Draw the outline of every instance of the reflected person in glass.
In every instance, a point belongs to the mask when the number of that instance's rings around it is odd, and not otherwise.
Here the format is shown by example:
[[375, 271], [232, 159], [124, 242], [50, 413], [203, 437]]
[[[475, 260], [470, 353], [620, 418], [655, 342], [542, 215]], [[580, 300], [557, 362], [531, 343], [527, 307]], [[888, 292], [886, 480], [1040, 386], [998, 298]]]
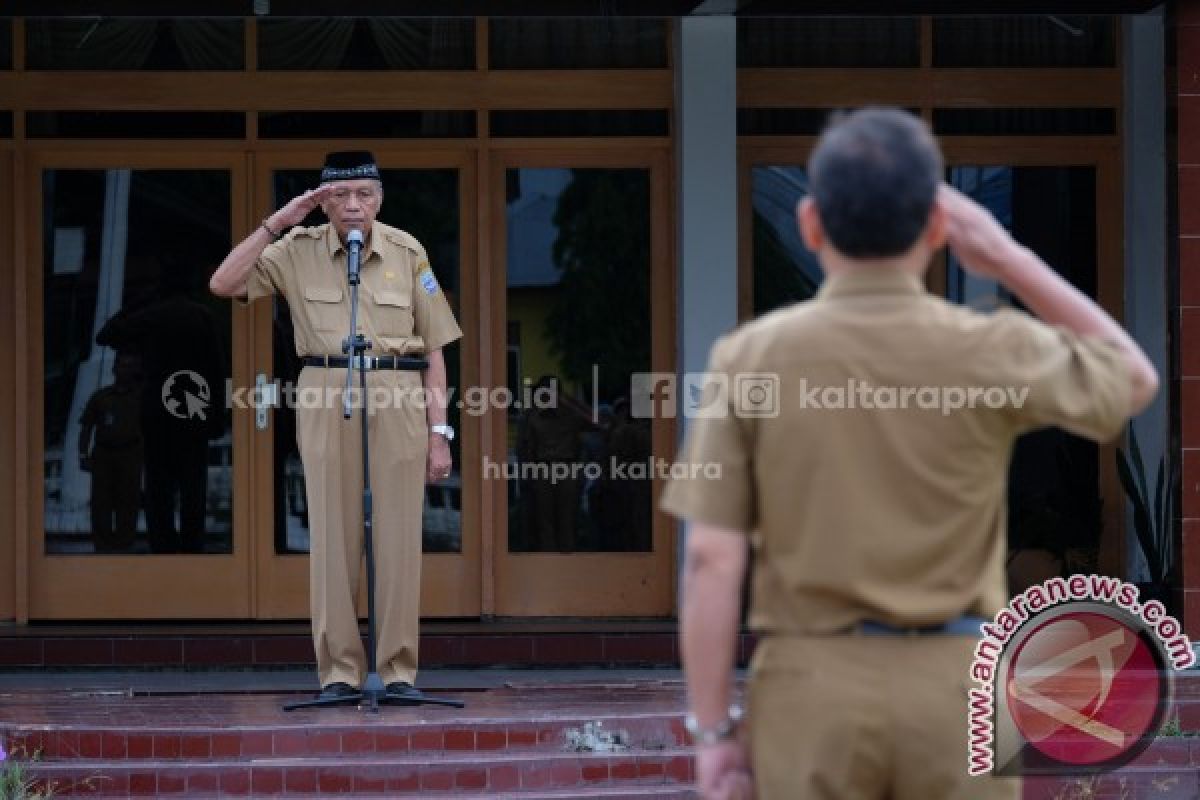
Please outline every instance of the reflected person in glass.
[[81, 418], [78, 444], [81, 470], [91, 474], [90, 514], [95, 553], [131, 552], [134, 544], [142, 488], [143, 440], [141, 425], [141, 363], [136, 353], [119, 352], [114, 361], [114, 383], [96, 390], [87, 401]]
[[223, 405], [212, 398], [222, 390], [225, 363], [220, 332], [211, 310], [191, 297], [198, 272], [192, 255], [180, 249], [163, 249], [155, 255], [159, 272], [157, 289], [144, 304], [123, 307], [97, 332], [96, 343], [140, 353], [147, 388], [141, 395], [141, 428], [144, 441], [146, 518], [150, 549], [154, 554], [205, 552], [209, 441], [223, 435], [225, 415]]

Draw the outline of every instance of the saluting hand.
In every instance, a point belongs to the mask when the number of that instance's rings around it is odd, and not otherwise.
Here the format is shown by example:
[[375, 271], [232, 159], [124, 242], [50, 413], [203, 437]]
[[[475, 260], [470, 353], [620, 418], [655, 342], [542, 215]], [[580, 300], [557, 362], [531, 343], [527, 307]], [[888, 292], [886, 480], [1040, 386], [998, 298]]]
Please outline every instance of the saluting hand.
[[299, 224], [331, 194], [333, 188], [331, 184], [323, 184], [315, 189], [311, 189], [295, 197], [286, 205], [271, 215], [271, 221], [275, 224], [277, 232], [281, 232], [285, 229]]
[[1007, 271], [1019, 258], [1023, 248], [995, 218], [987, 209], [961, 192], [944, 184], [940, 189], [937, 202], [945, 214], [947, 230], [947, 241], [949, 248], [967, 271], [979, 276], [1004, 281]]

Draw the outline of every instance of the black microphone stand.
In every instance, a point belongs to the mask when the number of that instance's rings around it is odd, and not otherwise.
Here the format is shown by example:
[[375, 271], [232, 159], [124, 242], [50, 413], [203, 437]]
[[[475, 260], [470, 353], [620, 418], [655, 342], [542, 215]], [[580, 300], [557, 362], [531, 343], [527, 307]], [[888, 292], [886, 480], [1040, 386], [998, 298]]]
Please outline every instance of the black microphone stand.
[[[465, 704], [460, 701], [428, 696], [413, 687], [402, 694], [389, 693], [379, 674], [376, 662], [377, 650], [375, 592], [375, 569], [373, 543], [373, 511], [369, 453], [367, 372], [369, 360], [365, 353], [372, 345], [358, 330], [359, 267], [362, 238], [361, 231], [351, 230], [347, 238], [348, 281], [351, 296], [350, 334], [343, 340], [342, 351], [350, 357], [343, 399], [343, 417], [348, 420], [352, 417], [351, 387], [354, 369], [358, 372], [362, 399], [360, 413], [363, 489], [362, 504], [364, 543], [368, 596], [367, 654], [368, 672], [362, 687], [358, 692], [335, 697], [322, 697], [283, 705], [283, 711], [353, 704], [368, 712], [377, 713], [381, 705], [415, 706], [423, 704], [463, 708]], [[429, 366], [425, 359], [396, 357], [407, 369], [420, 370]]]

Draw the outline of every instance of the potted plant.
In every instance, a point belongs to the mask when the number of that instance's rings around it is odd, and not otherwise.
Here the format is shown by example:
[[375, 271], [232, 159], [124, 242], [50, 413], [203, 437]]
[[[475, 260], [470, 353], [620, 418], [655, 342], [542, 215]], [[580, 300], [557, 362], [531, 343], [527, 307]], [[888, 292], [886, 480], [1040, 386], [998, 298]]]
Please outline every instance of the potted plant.
[[1168, 458], [1167, 452], [1160, 458], [1152, 494], [1149, 489], [1146, 472], [1136, 434], [1131, 423], [1129, 427], [1129, 440], [1130, 456], [1118, 448], [1116, 456], [1118, 472], [1122, 486], [1133, 508], [1134, 531], [1149, 570], [1149, 581], [1138, 585], [1143, 600], [1156, 599], [1169, 606], [1170, 594], [1169, 580], [1174, 563], [1175, 551], [1173, 539], [1175, 503], [1179, 479], [1179, 466], [1176, 460]]

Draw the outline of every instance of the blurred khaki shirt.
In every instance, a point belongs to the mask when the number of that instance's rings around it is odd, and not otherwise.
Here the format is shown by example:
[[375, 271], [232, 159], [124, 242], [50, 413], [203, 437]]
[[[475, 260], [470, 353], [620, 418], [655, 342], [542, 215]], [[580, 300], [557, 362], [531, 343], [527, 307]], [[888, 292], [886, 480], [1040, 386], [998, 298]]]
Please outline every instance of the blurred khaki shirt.
[[[358, 330], [374, 345], [367, 354], [374, 356], [430, 353], [463, 336], [421, 244], [408, 233], [375, 221], [361, 253]], [[347, 252], [329, 223], [313, 227], [297, 227], [263, 250], [248, 278], [246, 303], [277, 292], [288, 301], [293, 323], [297, 355], [342, 355], [341, 346], [350, 326], [350, 296], [347, 284]]]
[[[904, 627], [937, 624], [968, 612], [991, 617], [1006, 604], [1006, 474], [1015, 437], [1050, 424], [1099, 441], [1120, 433], [1131, 407], [1130, 375], [1121, 351], [1112, 343], [1076, 335], [1011, 309], [982, 314], [929, 294], [917, 279], [891, 270], [867, 269], [826, 280], [815, 299], [765, 316], [716, 341], [708, 369], [729, 379], [726, 396], [707, 386], [706, 395], [728, 404], [725, 416], [691, 420], [679, 465], [664, 493], [661, 507], [677, 517], [749, 533], [755, 552], [751, 627], [772, 632], [833, 633], [867, 619]], [[966, 392], [975, 387], [994, 390], [969, 402]], [[778, 375], [772, 417], [770, 383]]]

